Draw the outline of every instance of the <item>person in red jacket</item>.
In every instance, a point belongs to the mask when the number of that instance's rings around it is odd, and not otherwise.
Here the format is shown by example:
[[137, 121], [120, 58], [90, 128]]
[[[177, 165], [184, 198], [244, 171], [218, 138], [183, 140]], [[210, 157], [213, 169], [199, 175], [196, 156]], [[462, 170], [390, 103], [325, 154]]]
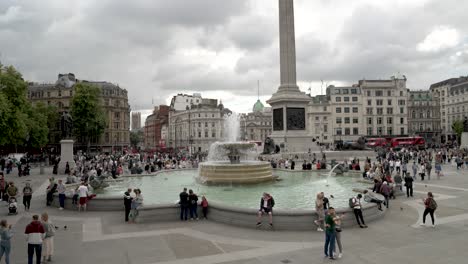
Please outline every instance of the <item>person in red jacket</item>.
[[41, 264], [41, 259], [42, 245], [45, 232], [44, 228], [42, 224], [39, 220], [39, 215], [33, 215], [33, 221], [26, 226], [25, 233], [27, 237], [28, 245], [28, 264], [33, 264], [33, 260], [34, 250], [36, 254], [36, 264]]

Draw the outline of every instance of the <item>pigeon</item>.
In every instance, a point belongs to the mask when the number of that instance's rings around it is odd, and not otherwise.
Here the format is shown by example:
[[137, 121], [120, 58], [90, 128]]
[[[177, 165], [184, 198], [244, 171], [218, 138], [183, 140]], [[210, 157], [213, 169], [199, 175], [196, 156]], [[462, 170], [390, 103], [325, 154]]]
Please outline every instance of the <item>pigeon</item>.
[[65, 231], [67, 228], [67, 226], [64, 226]]
[[400, 207], [400, 209], [402, 212], [404, 208], [402, 207]]
[[335, 197], [333, 195], [329, 195], [331, 196], [329, 197], [333, 199]]

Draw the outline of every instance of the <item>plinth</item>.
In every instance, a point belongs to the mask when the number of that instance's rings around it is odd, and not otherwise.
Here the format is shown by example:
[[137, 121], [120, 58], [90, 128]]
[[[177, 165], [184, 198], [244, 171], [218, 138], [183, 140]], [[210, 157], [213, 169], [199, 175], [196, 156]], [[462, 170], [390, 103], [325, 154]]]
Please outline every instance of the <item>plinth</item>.
[[61, 174], [65, 174], [65, 172], [67, 161], [71, 170], [74, 169], [76, 165], [74, 160], [73, 157], [73, 148], [74, 140], [65, 139], [60, 141], [61, 147], [61, 155], [60, 162], [58, 168], [58, 173]]
[[461, 136], [461, 143], [460, 147], [463, 148], [468, 148], [468, 132], [463, 132]]

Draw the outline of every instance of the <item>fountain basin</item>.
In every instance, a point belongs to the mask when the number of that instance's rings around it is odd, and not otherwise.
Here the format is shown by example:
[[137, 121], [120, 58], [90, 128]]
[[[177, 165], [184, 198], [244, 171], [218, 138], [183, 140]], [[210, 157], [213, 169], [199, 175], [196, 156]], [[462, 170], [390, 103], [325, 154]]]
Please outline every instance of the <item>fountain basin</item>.
[[234, 164], [226, 162], [207, 162], [199, 164], [199, 181], [205, 184], [253, 184], [275, 180], [272, 173], [271, 164], [267, 162], [253, 161], [245, 162], [245, 161], [238, 164]]

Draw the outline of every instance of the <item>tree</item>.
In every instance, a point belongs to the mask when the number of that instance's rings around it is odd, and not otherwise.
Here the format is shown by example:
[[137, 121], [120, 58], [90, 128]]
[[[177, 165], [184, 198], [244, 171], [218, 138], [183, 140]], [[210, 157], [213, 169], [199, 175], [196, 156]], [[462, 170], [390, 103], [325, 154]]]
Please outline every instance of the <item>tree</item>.
[[46, 145], [49, 139], [50, 130], [57, 126], [57, 123], [59, 119], [58, 109], [53, 106], [48, 106], [41, 102], [37, 104], [32, 106], [29, 111], [29, 120], [27, 124], [28, 129], [29, 133], [28, 132], [29, 137], [28, 142], [30, 146], [35, 147], [42, 147]]
[[462, 133], [464, 132], [464, 125], [462, 120], [455, 120], [452, 125], [452, 129], [455, 133], [457, 136], [458, 141], [460, 141]]
[[99, 139], [103, 133], [106, 126], [106, 117], [101, 104], [99, 96], [101, 90], [96, 86], [84, 83], [79, 83], [75, 85], [75, 92], [71, 102], [71, 115], [73, 119], [73, 132], [76, 137], [87, 143], [88, 147], [88, 152], [91, 139], [94, 138]]
[[141, 130], [136, 130], [138, 131], [132, 130], [134, 131], [130, 131], [130, 142], [132, 147], [137, 148], [138, 148], [139, 144], [143, 141], [143, 131]]

